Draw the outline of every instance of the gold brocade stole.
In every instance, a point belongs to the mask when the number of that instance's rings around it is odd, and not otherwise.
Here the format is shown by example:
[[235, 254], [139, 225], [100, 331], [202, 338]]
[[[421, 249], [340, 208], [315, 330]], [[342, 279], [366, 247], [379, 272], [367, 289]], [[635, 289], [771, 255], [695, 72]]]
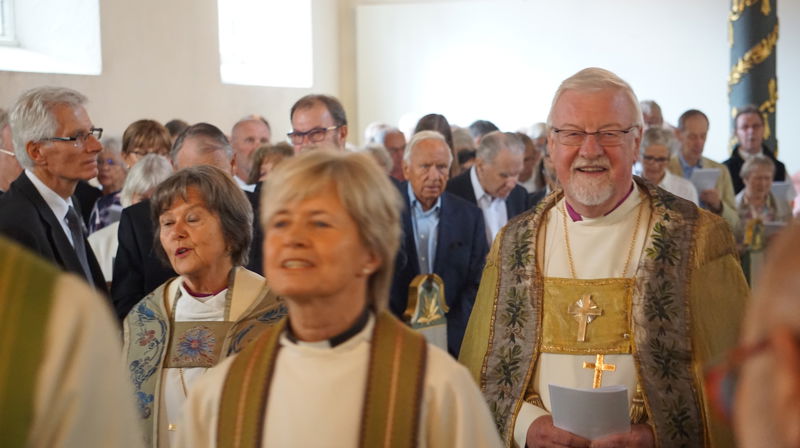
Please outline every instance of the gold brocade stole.
[[[544, 279], [544, 291], [541, 348], [541, 352], [547, 353], [589, 355], [604, 354], [632, 354], [631, 336], [631, 310], [634, 282], [633, 278], [616, 278], [585, 280], [549, 277]], [[585, 337], [583, 341], [577, 340], [583, 324], [585, 328]], [[588, 301], [584, 309], [580, 305], [588, 300], [594, 307], [590, 309]], [[583, 319], [589, 322], [582, 324]]]
[[[371, 342], [367, 384], [364, 400], [360, 440], [360, 447], [416, 447], [425, 373], [427, 348], [424, 338], [401, 323], [386, 311], [378, 313]], [[280, 347], [280, 337], [288, 321], [284, 319], [246, 348], [234, 359], [226, 377], [220, 402], [217, 435], [217, 446], [221, 448], [252, 448], [262, 446], [265, 416], [275, 363]]]
[[0, 238], [0, 288], [0, 433], [3, 446], [26, 446], [29, 432], [34, 416], [34, 398], [39, 369], [45, 349], [45, 335], [51, 309], [54, 288], [59, 272], [45, 261], [30, 254], [20, 246]]

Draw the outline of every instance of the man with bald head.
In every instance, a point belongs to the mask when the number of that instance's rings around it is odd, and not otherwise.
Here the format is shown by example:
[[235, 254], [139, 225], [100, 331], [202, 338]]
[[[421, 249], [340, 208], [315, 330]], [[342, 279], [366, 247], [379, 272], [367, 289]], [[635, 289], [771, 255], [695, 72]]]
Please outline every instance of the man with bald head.
[[[512, 221], [500, 231], [489, 254], [460, 355], [483, 390], [506, 445], [599, 447], [710, 446], [731, 446], [730, 432], [712, 422], [705, 398], [697, 392], [702, 389], [704, 363], [734, 344], [747, 289], [730, 229], [721, 218], [631, 175], [642, 136], [643, 122], [639, 104], [629, 84], [605, 69], [587, 68], [565, 80], [555, 94], [548, 119], [548, 150], [562, 188], [541, 201], [537, 208]], [[631, 430], [590, 440], [554, 426], [549, 385], [583, 389], [622, 385], [626, 391]]]
[[312, 146], [319, 147], [333, 147], [339, 150], [344, 150], [348, 132], [347, 119], [344, 109], [339, 100], [332, 96], [317, 94], [309, 94], [300, 99], [291, 107], [290, 116], [292, 131], [287, 134], [297, 153], [302, 152]]
[[255, 185], [246, 184], [252, 167], [252, 154], [259, 146], [270, 143], [271, 131], [268, 121], [262, 117], [257, 115], [252, 115], [239, 120], [233, 127], [231, 133], [231, 138], [230, 142], [234, 152], [235, 170], [234, 179], [240, 186], [243, 190], [251, 192], [255, 191]]
[[447, 322], [447, 339], [445, 347], [453, 356], [457, 357], [478, 287], [478, 281], [487, 249], [482, 215], [477, 207], [458, 197], [444, 191], [452, 161], [452, 153], [443, 136], [435, 131], [419, 131], [411, 140], [405, 150], [402, 163], [403, 171], [408, 181], [400, 184], [399, 188], [406, 205], [401, 220], [405, 234], [398, 254], [390, 297], [390, 310], [402, 319], [407, 306], [410, 282], [419, 274], [437, 274], [444, 282], [445, 301], [449, 309], [445, 315]]
[[388, 152], [393, 162], [393, 168], [390, 174], [396, 181], [402, 181], [406, 179], [403, 173], [403, 160], [406, 143], [405, 135], [397, 128], [391, 127], [387, 127], [379, 130], [374, 139], [375, 142], [383, 145]]
[[494, 131], [483, 136], [478, 147], [475, 165], [467, 171], [455, 177], [448, 183], [447, 191], [477, 205], [483, 212], [486, 228], [486, 237], [489, 245], [501, 228], [512, 218], [528, 209], [527, 191], [517, 183], [522, 170], [525, 148], [523, 142], [513, 133]]

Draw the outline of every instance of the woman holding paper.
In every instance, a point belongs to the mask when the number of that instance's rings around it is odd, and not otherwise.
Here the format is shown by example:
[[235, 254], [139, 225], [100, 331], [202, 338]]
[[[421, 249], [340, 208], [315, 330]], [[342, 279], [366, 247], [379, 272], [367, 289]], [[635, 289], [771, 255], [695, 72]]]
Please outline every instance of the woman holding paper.
[[751, 284], [761, 266], [764, 251], [774, 233], [781, 228], [792, 219], [791, 211], [786, 201], [775, 197], [771, 191], [772, 181], [775, 169], [774, 161], [764, 156], [758, 155], [747, 160], [742, 167], [740, 175], [746, 187], [736, 197], [736, 205], [740, 220], [735, 232], [735, 236], [742, 260], [743, 268], [748, 280]]

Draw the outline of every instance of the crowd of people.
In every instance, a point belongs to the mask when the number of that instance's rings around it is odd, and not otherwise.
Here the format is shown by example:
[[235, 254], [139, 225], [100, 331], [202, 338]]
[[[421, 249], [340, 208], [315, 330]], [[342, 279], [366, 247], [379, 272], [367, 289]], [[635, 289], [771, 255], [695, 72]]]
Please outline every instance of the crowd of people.
[[[40, 87], [23, 93], [9, 111], [0, 110], [0, 333], [7, 349], [0, 350], [0, 392], [6, 410], [0, 433], [13, 446], [560, 446], [733, 446], [735, 435], [743, 447], [760, 446], [767, 433], [774, 446], [800, 446], [796, 392], [800, 390], [799, 289], [795, 283], [800, 238], [789, 196], [774, 183], [789, 181], [785, 167], [764, 143], [764, 118], [757, 108], [742, 107], [735, 118], [737, 144], [724, 164], [702, 156], [710, 122], [702, 111], [689, 109], [671, 127], [654, 101], [639, 101], [630, 85], [606, 69], [587, 68], [562, 81], [545, 121], [517, 131], [504, 131], [485, 119], [460, 128], [439, 114], [424, 115], [410, 134], [383, 122], [367, 126], [363, 149], [349, 146], [347, 113], [335, 97], [313, 93], [300, 98], [289, 111], [291, 129], [284, 143], [272, 135], [269, 121], [258, 115], [244, 116], [227, 134], [213, 124], [141, 119], [129, 124], [120, 139], [106, 137], [90, 117], [88, 97], [68, 88]], [[552, 385], [585, 390], [614, 385], [626, 390], [629, 430], [595, 437], [567, 430], [553, 415]], [[757, 355], [760, 365], [749, 364], [734, 406], [728, 373]], [[770, 371], [779, 377], [765, 399], [756, 383], [767, 384]], [[728, 352], [728, 362], [711, 367]]]

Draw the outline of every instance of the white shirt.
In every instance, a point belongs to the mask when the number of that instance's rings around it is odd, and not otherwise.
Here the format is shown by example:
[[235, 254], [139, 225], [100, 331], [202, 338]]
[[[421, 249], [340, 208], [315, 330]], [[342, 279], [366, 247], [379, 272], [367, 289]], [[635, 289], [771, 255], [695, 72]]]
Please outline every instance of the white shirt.
[[249, 192], [254, 192], [257, 185], [253, 184], [248, 184], [236, 175], [234, 175], [234, 179], [242, 190]]
[[26, 168], [25, 173], [39, 193], [45, 201], [61, 225], [61, 227], [70, 243], [74, 247], [71, 231], [68, 226], [66, 216], [70, 207], [73, 206], [71, 197], [66, 200], [59, 195], [45, 184], [31, 171]]
[[[183, 386], [189, 392], [193, 384], [207, 369], [202, 367], [183, 368], [183, 379], [179, 368], [167, 368], [163, 369], [164, 380], [161, 385], [163, 401], [166, 411], [167, 421], [171, 424], [176, 424], [181, 418], [183, 410], [183, 405], [186, 399], [184, 395]], [[197, 298], [189, 294], [181, 281], [180, 289], [181, 296], [177, 304], [175, 312], [175, 321], [220, 321], [224, 320], [225, 303], [227, 288], [213, 296]], [[170, 444], [174, 445], [175, 431], [169, 431]], [[167, 428], [160, 428], [160, 432]]]
[[477, 175], [476, 167], [474, 165], [470, 170], [470, 177], [478, 207], [482, 210], [484, 217], [488, 244], [491, 246], [496, 235], [499, 231], [508, 221], [508, 217], [505, 199], [501, 198], [494, 198], [484, 191]]

